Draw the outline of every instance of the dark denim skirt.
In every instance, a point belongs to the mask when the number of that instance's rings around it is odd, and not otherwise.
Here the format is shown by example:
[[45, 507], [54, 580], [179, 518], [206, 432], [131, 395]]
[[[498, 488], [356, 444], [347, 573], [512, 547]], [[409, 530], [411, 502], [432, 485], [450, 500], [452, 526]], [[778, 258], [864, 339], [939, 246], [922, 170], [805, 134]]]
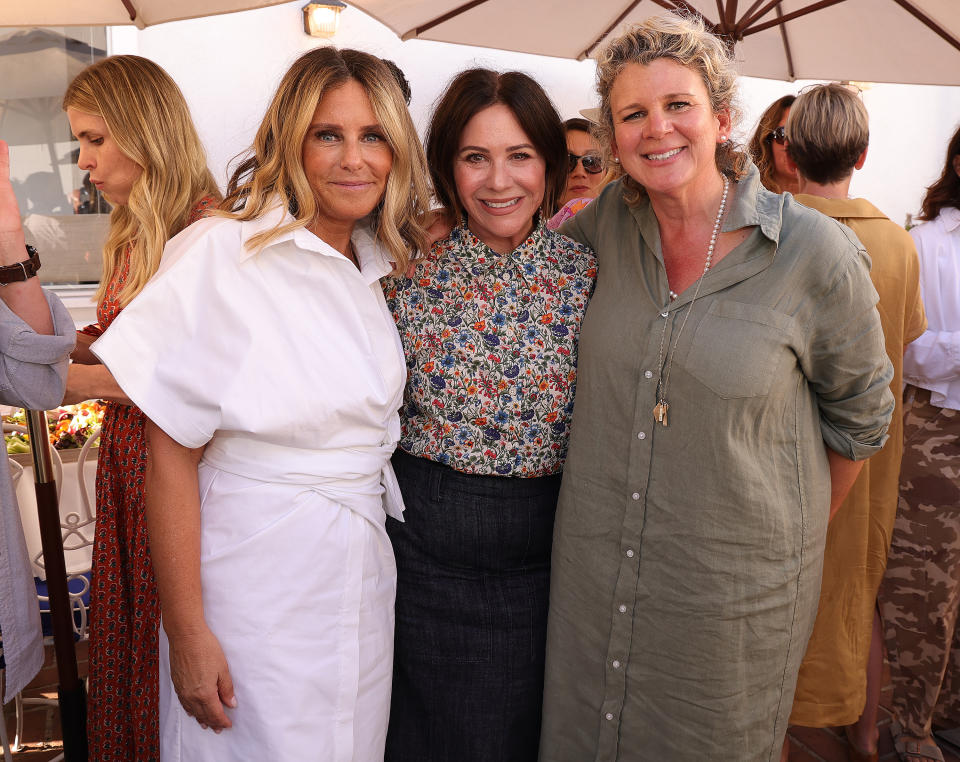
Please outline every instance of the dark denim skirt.
[[404, 523], [387, 518], [387, 529], [393, 543], [398, 572], [395, 654], [390, 722], [385, 757], [388, 762], [535, 762], [539, 743], [552, 533], [561, 475], [529, 479], [469, 475], [398, 450], [392, 459], [405, 503]]

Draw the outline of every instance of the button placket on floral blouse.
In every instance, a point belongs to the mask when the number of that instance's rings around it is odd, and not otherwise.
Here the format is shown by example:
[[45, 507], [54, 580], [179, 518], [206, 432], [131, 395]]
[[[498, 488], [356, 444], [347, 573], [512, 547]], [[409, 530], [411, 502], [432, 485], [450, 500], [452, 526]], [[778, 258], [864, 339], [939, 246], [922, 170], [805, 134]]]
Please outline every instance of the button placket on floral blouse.
[[431, 458], [470, 473], [534, 476], [557, 472], [565, 454], [575, 379], [576, 343], [580, 322], [595, 279], [595, 262], [588, 250], [541, 226], [510, 255], [493, 252], [461, 226], [445, 241], [438, 243], [425, 262], [418, 265], [412, 277], [395, 279], [386, 285], [388, 303], [397, 318], [408, 359], [409, 378], [401, 446], [409, 452]]

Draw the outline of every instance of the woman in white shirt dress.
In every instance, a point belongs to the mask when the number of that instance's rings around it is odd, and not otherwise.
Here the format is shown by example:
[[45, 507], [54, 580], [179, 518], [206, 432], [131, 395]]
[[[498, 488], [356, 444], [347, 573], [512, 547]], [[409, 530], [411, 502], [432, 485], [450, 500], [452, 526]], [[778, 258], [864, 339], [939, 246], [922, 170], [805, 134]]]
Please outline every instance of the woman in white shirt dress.
[[389, 461], [399, 435], [398, 415], [405, 375], [403, 352], [378, 279], [405, 270], [412, 251], [424, 249], [425, 233], [419, 222], [428, 195], [422, 150], [396, 81], [380, 60], [363, 52], [325, 47], [307, 52], [285, 74], [248, 155], [232, 177], [220, 216], [203, 220], [169, 241], [158, 274], [92, 348], [148, 418], [147, 514], [162, 610], [161, 751], [162, 760], [381, 760], [389, 712], [396, 571], [384, 524], [386, 514], [399, 518], [403, 507]]

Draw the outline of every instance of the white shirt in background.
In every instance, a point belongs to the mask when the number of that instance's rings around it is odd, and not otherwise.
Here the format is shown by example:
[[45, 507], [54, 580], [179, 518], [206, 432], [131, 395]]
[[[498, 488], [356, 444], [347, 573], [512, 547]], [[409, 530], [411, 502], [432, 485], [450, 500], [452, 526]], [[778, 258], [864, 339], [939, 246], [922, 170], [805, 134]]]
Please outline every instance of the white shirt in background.
[[935, 219], [911, 229], [910, 233], [915, 242], [919, 256], [921, 290], [928, 323], [928, 330], [907, 347], [904, 358], [904, 378], [906, 382], [931, 391], [931, 405], [960, 411], [960, 209], [946, 206]]

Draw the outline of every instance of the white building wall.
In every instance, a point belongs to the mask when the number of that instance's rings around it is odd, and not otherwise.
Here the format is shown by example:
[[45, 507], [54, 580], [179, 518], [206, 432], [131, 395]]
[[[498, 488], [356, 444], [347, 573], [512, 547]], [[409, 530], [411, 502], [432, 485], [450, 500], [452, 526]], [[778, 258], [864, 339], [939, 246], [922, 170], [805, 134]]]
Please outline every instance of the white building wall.
[[[280, 76], [297, 56], [313, 46], [325, 44], [359, 48], [394, 61], [404, 70], [413, 90], [411, 113], [422, 134], [433, 104], [455, 72], [474, 66], [522, 70], [537, 79], [551, 96], [563, 118], [576, 116], [579, 109], [595, 105], [593, 61], [582, 62], [414, 40], [402, 42], [386, 27], [352, 7], [343, 12], [338, 36], [330, 42], [308, 37], [303, 33], [301, 8], [306, 0], [299, 0], [279, 6], [218, 17], [169, 23], [139, 31], [130, 26], [111, 29], [110, 53], [134, 53], [151, 58], [168, 70], [184, 91], [207, 149], [210, 166], [218, 180], [225, 185], [228, 161], [248, 147]], [[948, 138], [960, 121], [960, 88], [880, 84], [867, 89], [863, 97], [871, 116], [871, 147], [865, 168], [854, 176], [850, 194], [867, 198], [901, 225], [907, 213], [917, 212], [925, 187], [939, 175]], [[743, 78], [740, 95], [745, 114], [740, 136], [743, 141], [768, 103], [785, 93], [795, 93], [805, 84]]]

